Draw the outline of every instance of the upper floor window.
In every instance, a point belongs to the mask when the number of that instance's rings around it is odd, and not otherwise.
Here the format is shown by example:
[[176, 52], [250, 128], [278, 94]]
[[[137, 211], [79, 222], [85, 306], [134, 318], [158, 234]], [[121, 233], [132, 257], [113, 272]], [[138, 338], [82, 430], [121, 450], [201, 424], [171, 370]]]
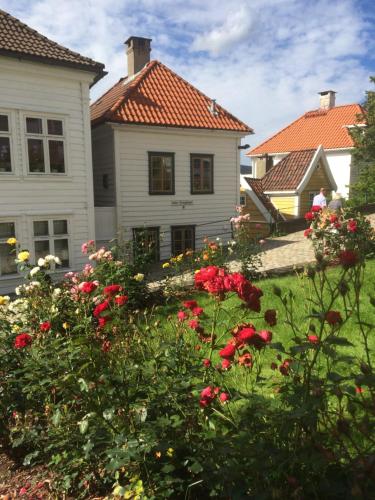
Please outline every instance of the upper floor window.
[[149, 152], [149, 195], [163, 195], [174, 194], [174, 153], [154, 152]]
[[29, 173], [40, 173], [65, 174], [65, 155], [64, 151], [65, 145], [64, 124], [62, 120], [58, 119], [52, 119], [40, 117], [26, 116], [26, 131]]
[[11, 153], [11, 136], [9, 115], [0, 113], [0, 173], [8, 172], [12, 172]]
[[214, 192], [213, 185], [213, 155], [191, 154], [191, 194], [211, 194]]
[[69, 244], [68, 221], [64, 219], [58, 219], [54, 220], [48, 219], [43, 220], [37, 220], [33, 221], [33, 235], [34, 243], [35, 261], [37, 262], [39, 258], [43, 258], [47, 255], [52, 254], [60, 258], [62, 267], [69, 267]]
[[15, 238], [15, 222], [0, 222], [0, 276], [9, 275], [17, 273], [17, 267], [15, 261], [16, 256], [14, 252], [14, 246], [10, 246], [6, 241], [10, 238]]

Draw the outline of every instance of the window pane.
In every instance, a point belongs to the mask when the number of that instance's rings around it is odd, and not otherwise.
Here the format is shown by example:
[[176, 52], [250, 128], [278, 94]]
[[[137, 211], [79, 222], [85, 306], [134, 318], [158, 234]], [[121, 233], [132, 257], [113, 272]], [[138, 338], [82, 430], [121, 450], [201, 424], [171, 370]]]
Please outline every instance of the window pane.
[[49, 140], [50, 167], [51, 173], [65, 173], [64, 156], [64, 142], [60, 141]]
[[27, 133], [37, 134], [41, 134], [43, 133], [42, 120], [41, 118], [33, 118], [27, 117], [26, 120], [26, 127]]
[[171, 191], [172, 189], [172, 167], [168, 165], [164, 166], [163, 191]]
[[169, 193], [173, 191], [173, 158], [169, 156], [156, 155], [151, 157], [150, 161], [151, 165], [150, 186], [150, 192]]
[[54, 248], [55, 256], [59, 257], [61, 261], [63, 267], [69, 267], [69, 252], [68, 239], [61, 239], [57, 240], [54, 240]]
[[34, 236], [48, 236], [49, 232], [48, 227], [48, 221], [35, 221], [33, 222], [34, 232]]
[[18, 270], [15, 262], [15, 255], [12, 251], [12, 247], [5, 243], [1, 243], [0, 246], [0, 275], [14, 274]]
[[12, 222], [5, 222], [0, 223], [0, 239], [8, 238], [11, 237], [15, 237], [15, 224]]
[[211, 189], [211, 162], [207, 161], [204, 161], [203, 168], [203, 190], [210, 191]]
[[43, 141], [39, 139], [28, 139], [29, 168], [30, 172], [44, 172], [45, 170], [44, 158]]
[[0, 137], [0, 172], [10, 172], [11, 170], [11, 164], [10, 143], [10, 139], [7, 137]]
[[47, 120], [48, 134], [51, 135], [63, 135], [63, 122], [60, 120], [49, 120], [51, 119]]
[[4, 132], [8, 132], [9, 131], [9, 127], [8, 116], [6, 115], [0, 115], [0, 131]]
[[53, 225], [54, 235], [68, 234], [67, 224], [67, 221], [65, 220], [55, 220], [53, 221]]
[[35, 258], [36, 262], [37, 262], [39, 258], [44, 258], [45, 256], [50, 254], [49, 240], [44, 240], [42, 241], [36, 241], [35, 244]]

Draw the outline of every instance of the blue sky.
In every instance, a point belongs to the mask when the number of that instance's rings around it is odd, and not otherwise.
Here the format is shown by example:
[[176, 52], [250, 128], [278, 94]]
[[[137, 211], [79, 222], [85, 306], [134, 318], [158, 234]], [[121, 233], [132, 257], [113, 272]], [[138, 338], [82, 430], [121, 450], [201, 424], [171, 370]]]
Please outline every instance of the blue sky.
[[375, 74], [375, 0], [136, 0], [0, 0], [0, 7], [52, 39], [70, 48], [104, 63], [109, 74], [92, 89], [92, 99], [96, 98], [126, 73], [126, 60], [123, 42], [131, 35], [152, 37], [152, 58], [160, 60], [256, 130], [256, 134], [245, 141], [254, 146], [304, 112], [318, 106], [318, 91], [329, 89], [337, 90], [337, 105], [362, 101], [369, 86], [368, 77]]

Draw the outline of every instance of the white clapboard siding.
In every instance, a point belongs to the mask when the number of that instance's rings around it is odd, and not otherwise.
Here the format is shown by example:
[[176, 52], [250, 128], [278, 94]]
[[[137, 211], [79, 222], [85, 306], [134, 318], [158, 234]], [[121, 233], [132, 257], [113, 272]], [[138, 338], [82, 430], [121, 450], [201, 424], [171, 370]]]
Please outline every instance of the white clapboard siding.
[[[218, 236], [227, 241], [231, 236], [230, 220], [238, 203], [239, 167], [239, 147], [241, 135], [229, 132], [179, 129], [156, 127], [130, 126], [113, 126], [116, 176], [115, 184], [117, 216], [117, 231], [128, 240], [132, 237], [132, 228], [146, 226], [158, 226], [160, 230], [161, 259], [168, 258], [171, 253], [171, 226], [180, 225], [196, 225], [196, 245], [200, 246], [205, 236], [214, 237]], [[175, 195], [149, 196], [148, 151], [171, 152], [175, 154]], [[214, 194], [200, 195], [192, 195], [190, 191], [190, 153], [214, 154]], [[104, 142], [112, 147], [112, 138], [103, 125], [93, 131], [94, 146], [93, 151], [95, 168], [102, 172], [109, 168], [108, 163], [104, 163], [103, 156], [107, 157], [110, 164], [110, 153], [104, 153]], [[185, 207], [172, 205], [173, 201], [190, 201]], [[101, 197], [98, 206], [106, 200]]]
[[[69, 222], [71, 268], [78, 269], [87, 261], [80, 251], [82, 242], [95, 237], [90, 119], [89, 114], [89, 86], [95, 76], [88, 72], [33, 62], [22, 61], [11, 58], [0, 57], [0, 110], [10, 114], [12, 133], [12, 161], [14, 173], [10, 175], [0, 174], [0, 221], [16, 221], [17, 236], [23, 248], [32, 249], [32, 220], [39, 218], [66, 218]], [[24, 124], [25, 113], [47, 117], [62, 117], [65, 125], [65, 153], [66, 175], [31, 175], [27, 173], [27, 154]], [[0, 293], [10, 292], [18, 280], [0, 275]]]

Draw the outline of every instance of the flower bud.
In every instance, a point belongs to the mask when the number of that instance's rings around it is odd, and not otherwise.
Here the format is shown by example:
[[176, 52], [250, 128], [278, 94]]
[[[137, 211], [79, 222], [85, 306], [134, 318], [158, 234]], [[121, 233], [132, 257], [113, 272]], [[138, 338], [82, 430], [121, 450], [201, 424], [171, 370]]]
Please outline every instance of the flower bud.
[[281, 295], [281, 291], [280, 287], [279, 287], [275, 285], [273, 287], [273, 292], [276, 296], [280, 297]]

